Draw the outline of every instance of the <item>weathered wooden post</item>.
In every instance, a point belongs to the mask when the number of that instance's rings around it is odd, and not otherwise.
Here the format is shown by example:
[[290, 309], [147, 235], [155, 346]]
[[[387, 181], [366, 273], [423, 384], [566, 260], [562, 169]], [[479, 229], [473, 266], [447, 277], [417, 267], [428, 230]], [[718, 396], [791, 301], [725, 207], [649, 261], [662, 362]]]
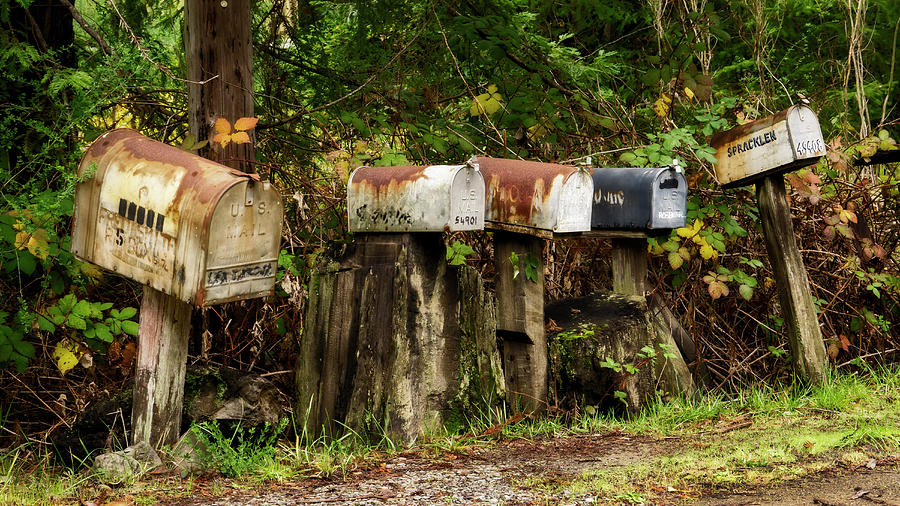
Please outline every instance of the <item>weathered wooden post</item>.
[[296, 369], [297, 421], [310, 434], [342, 432], [342, 427], [366, 434], [381, 432], [400, 442], [410, 444], [457, 409], [461, 411], [495, 401], [504, 394], [504, 381], [496, 346], [493, 306], [476, 271], [468, 266], [448, 267], [443, 231], [467, 231], [484, 229], [484, 181], [476, 164], [450, 166], [408, 167], [358, 167], [348, 182], [348, 220], [355, 240], [343, 253], [324, 259], [314, 270], [309, 284], [310, 300]]
[[494, 230], [495, 286], [497, 305], [497, 335], [501, 340], [503, 363], [508, 392], [507, 401], [516, 409], [536, 409], [546, 406], [548, 387], [548, 347], [544, 324], [544, 281], [542, 253], [544, 241], [560, 235], [587, 231], [590, 226], [592, 183], [589, 173], [576, 167], [525, 161], [478, 157], [477, 161], [484, 175], [487, 188], [485, 207], [485, 227]]
[[[614, 293], [644, 298], [647, 290], [646, 281], [648, 270], [647, 237], [668, 234], [672, 229], [685, 226], [686, 220], [688, 187], [680, 166], [676, 159], [670, 167], [654, 168], [595, 168], [592, 173], [594, 189], [591, 231], [585, 235], [591, 237], [611, 238], [612, 244], [611, 258]], [[658, 304], [648, 309], [654, 333], [653, 345], [664, 344], [667, 359], [660, 361], [660, 372], [669, 376], [667, 388], [682, 394], [692, 394], [697, 390], [686, 362], [696, 360], [696, 350], [688, 335], [684, 340], [691, 342], [679, 342], [670, 322], [674, 317], [668, 308]], [[691, 351], [690, 358], [686, 359], [682, 352], [685, 348]]]
[[283, 211], [280, 196], [268, 182], [148, 138], [131, 129], [117, 129], [100, 136], [87, 150], [77, 172], [86, 179], [77, 185], [71, 250], [77, 257], [145, 285], [141, 310], [132, 419], [132, 444], [145, 442], [156, 448], [172, 444], [179, 438], [191, 308], [268, 295], [273, 292]]
[[784, 187], [783, 173], [816, 163], [827, 152], [816, 114], [806, 105], [796, 105], [774, 115], [751, 122], [713, 136], [709, 144], [716, 149], [717, 164], [716, 173], [720, 184], [727, 188], [755, 183], [763, 230], [779, 293], [779, 298], [797, 371], [808, 381], [819, 382], [824, 378], [827, 370], [826, 353], [813, 302], [809, 283], [794, 233]]

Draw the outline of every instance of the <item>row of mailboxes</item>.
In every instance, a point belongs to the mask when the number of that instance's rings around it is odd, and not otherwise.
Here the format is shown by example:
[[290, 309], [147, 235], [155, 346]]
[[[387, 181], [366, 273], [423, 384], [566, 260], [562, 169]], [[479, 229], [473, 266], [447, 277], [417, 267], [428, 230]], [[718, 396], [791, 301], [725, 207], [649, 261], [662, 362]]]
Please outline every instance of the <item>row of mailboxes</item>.
[[464, 165], [417, 167], [361, 167], [351, 174], [347, 189], [349, 228], [353, 232], [432, 232], [508, 228], [525, 233], [575, 233], [593, 230], [663, 230], [685, 226], [687, 185], [680, 167], [646, 168], [584, 168], [554, 164], [484, 157], [475, 157]]

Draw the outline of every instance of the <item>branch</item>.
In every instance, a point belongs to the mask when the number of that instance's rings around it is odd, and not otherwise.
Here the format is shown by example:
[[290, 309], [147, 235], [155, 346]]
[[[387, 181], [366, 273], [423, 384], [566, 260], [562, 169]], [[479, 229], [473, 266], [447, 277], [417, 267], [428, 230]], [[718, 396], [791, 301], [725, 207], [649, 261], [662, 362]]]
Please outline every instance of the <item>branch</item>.
[[59, 0], [71, 13], [73, 17], [83, 30], [91, 36], [98, 44], [103, 52], [108, 56], [116, 57], [117, 55], [99, 33], [89, 25], [69, 0]]

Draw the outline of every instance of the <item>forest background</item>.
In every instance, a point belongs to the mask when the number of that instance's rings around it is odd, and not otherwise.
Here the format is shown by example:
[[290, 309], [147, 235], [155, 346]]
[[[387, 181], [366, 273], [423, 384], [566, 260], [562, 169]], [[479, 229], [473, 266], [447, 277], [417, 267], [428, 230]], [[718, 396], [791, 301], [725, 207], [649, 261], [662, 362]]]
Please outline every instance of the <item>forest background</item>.
[[[256, 171], [276, 184], [284, 199], [286, 213], [276, 297], [211, 308], [195, 314], [190, 361], [267, 373], [291, 392], [291, 374], [303, 328], [306, 272], [327, 245], [353, 240], [346, 231], [345, 189], [349, 172], [358, 165], [460, 164], [474, 154], [568, 163], [591, 160], [594, 166], [664, 166], [677, 158], [685, 168], [690, 187], [688, 226], [649, 243], [652, 291], [665, 299], [694, 338], [714, 388], [727, 390], [791, 375], [790, 356], [751, 186], [723, 191], [715, 181], [709, 135], [807, 100], [817, 112], [830, 150], [817, 166], [787, 175], [794, 221], [831, 363], [836, 368], [863, 368], [866, 362], [895, 360], [900, 346], [900, 209], [897, 164], [859, 166], [854, 163], [896, 148], [900, 107], [896, 68], [900, 3], [893, 0], [608, 0], [375, 1], [257, 0], [250, 7], [253, 32]], [[6, 0], [0, 8], [0, 250], [0, 426], [0, 440], [38, 437], [75, 416], [87, 403], [122, 388], [132, 375], [141, 287], [75, 259], [68, 251], [76, 166], [85, 147], [100, 134], [114, 127], [132, 127], [153, 138], [193, 150], [199, 141], [189, 137], [182, 3], [164, 0]], [[552, 242], [545, 250], [547, 300], [611, 287], [607, 241]], [[484, 233], [447, 236], [473, 248], [466, 260], [491, 280], [490, 241]]]

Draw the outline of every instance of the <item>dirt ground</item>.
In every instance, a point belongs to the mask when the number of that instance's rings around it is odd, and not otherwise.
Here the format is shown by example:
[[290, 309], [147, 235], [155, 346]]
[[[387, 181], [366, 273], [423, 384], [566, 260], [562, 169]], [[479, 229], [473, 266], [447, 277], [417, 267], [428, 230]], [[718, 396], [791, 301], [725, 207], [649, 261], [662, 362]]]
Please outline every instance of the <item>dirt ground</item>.
[[[342, 504], [371, 505], [395, 504], [594, 504], [599, 502], [630, 503], [627, 496], [611, 499], [597, 499], [594, 494], [574, 492], [567, 486], [571, 479], [591, 470], [610, 470], [662, 455], [676, 454], [685, 442], [677, 439], [660, 440], [611, 433], [567, 438], [505, 441], [488, 447], [470, 447], [456, 453], [443, 451], [439, 457], [428, 457], [420, 453], [400, 454], [340, 477], [328, 479], [312, 479], [249, 490], [238, 485], [206, 486], [201, 478], [193, 495], [162, 503], [181, 506], [239, 505]], [[816, 504], [820, 505], [881, 504], [900, 505], [900, 466], [895, 458], [869, 461], [869, 467], [835, 468], [805, 480], [757, 488], [749, 487], [726, 491], [704, 490], [680, 491], [672, 489], [650, 490], [644, 497], [649, 504], [745, 505], [758, 504]]]

